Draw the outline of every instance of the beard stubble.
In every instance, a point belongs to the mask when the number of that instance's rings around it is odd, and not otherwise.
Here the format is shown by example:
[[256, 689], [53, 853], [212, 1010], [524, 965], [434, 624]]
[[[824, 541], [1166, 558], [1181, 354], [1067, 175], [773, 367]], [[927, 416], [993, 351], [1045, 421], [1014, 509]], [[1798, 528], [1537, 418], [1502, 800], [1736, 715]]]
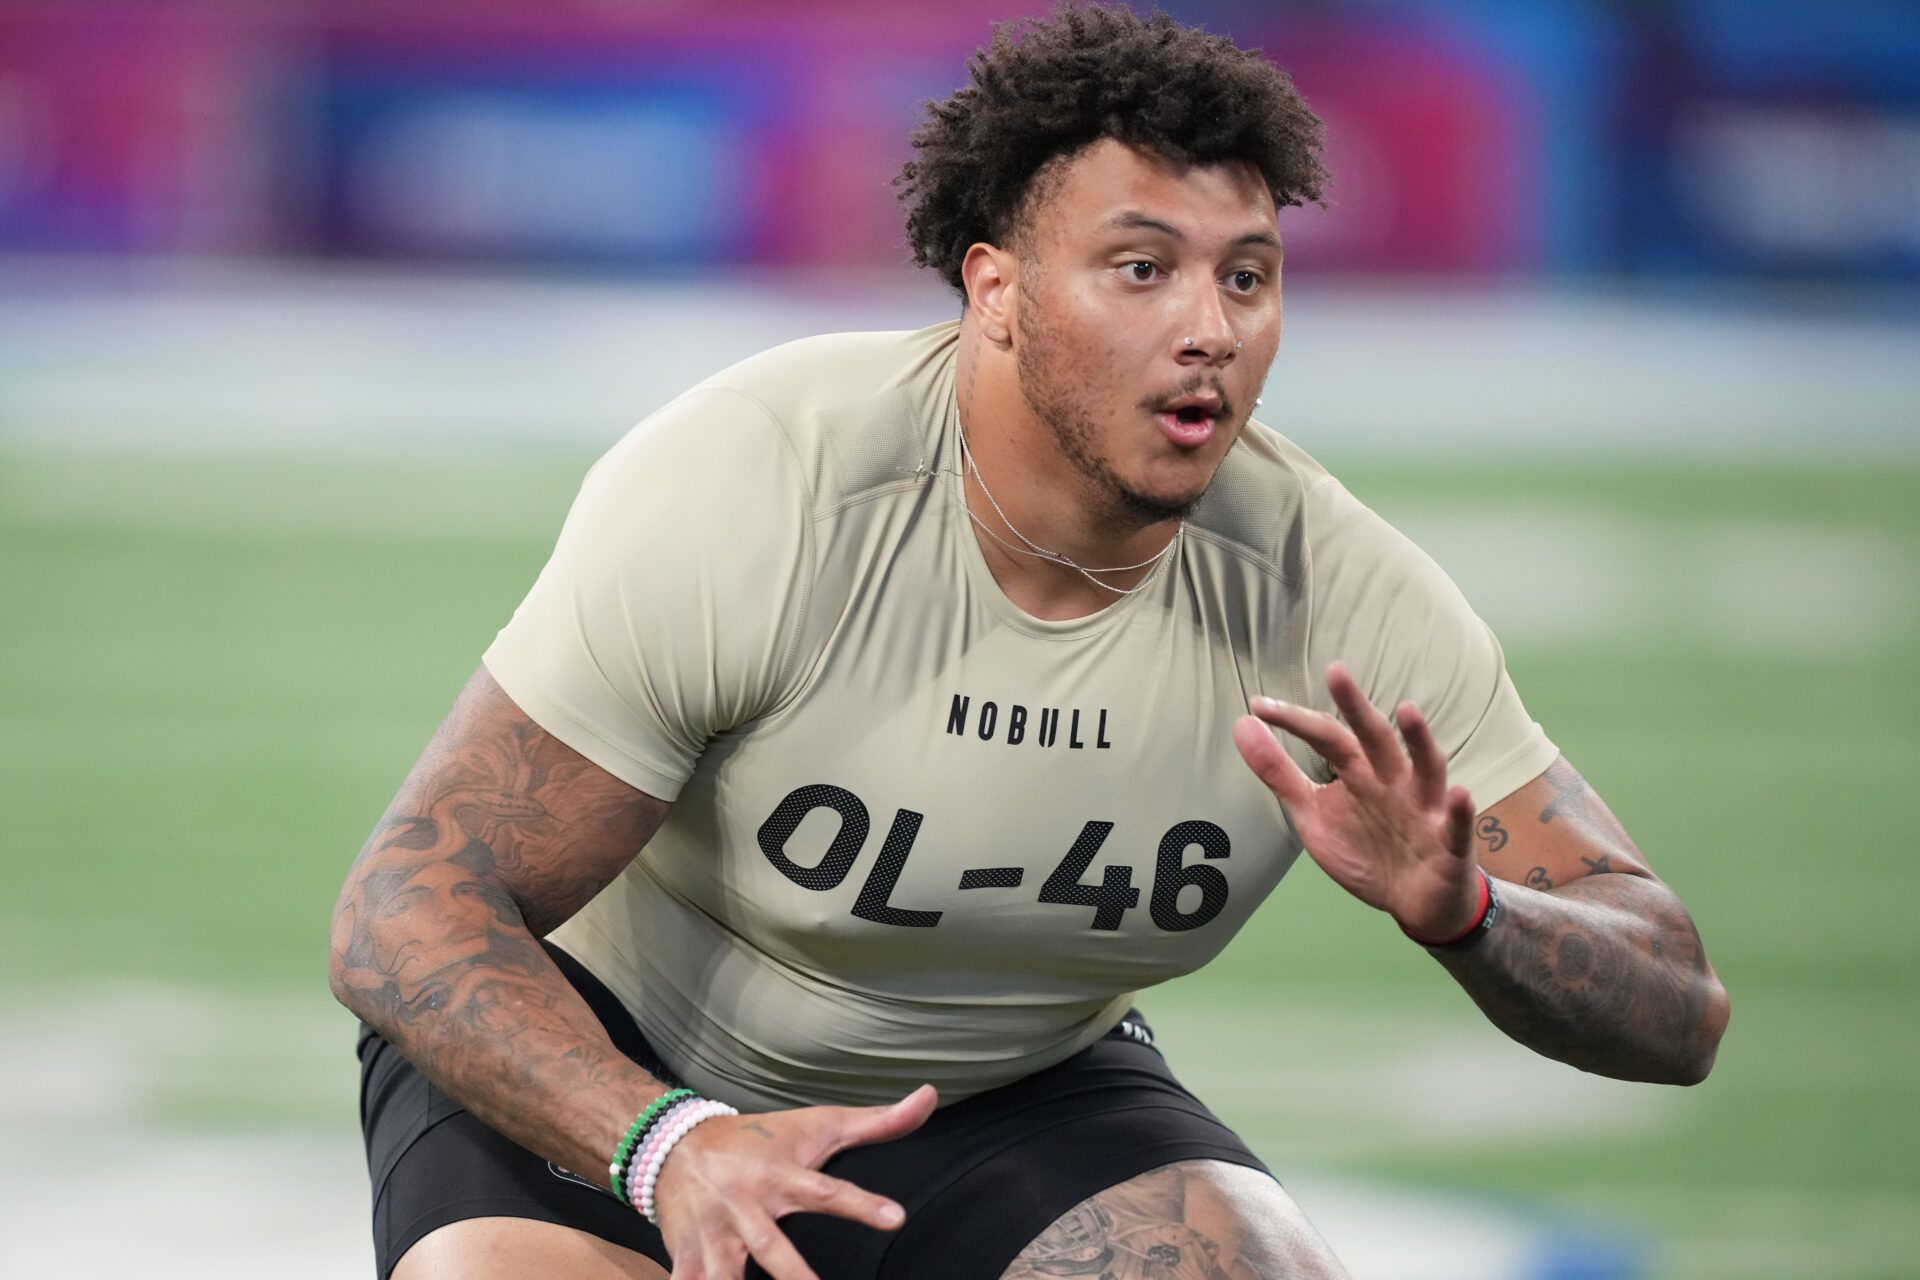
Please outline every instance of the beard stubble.
[[[1092, 361], [1086, 354], [1070, 348], [1045, 320], [1032, 292], [1022, 290], [1017, 303], [1022, 338], [1015, 355], [1022, 398], [1048, 429], [1059, 451], [1080, 474], [1095, 501], [1097, 517], [1117, 532], [1130, 533], [1142, 526], [1185, 517], [1206, 490], [1174, 500], [1142, 492], [1129, 486], [1100, 452], [1098, 426], [1086, 392], [1075, 390], [1094, 384]], [[1181, 394], [1199, 389], [1203, 379], [1182, 390]]]

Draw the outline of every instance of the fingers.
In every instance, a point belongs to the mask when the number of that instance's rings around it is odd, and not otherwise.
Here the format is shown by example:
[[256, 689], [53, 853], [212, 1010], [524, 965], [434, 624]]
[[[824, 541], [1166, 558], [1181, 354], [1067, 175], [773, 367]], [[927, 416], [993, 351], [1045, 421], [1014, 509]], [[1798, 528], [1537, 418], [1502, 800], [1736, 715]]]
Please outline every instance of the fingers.
[[677, 1280], [741, 1280], [750, 1255], [773, 1280], [820, 1280], [779, 1226], [777, 1220], [793, 1213], [825, 1213], [889, 1232], [904, 1224], [905, 1210], [895, 1201], [819, 1171], [818, 1166], [846, 1147], [900, 1138], [923, 1124], [937, 1106], [938, 1093], [928, 1084], [890, 1105], [871, 1107], [815, 1107], [715, 1122], [687, 1138], [663, 1166], [656, 1194]]
[[1472, 831], [1477, 816], [1473, 800], [1465, 787], [1453, 787], [1446, 794], [1446, 812], [1445, 839], [1448, 849], [1459, 858], [1466, 858], [1472, 855]]
[[1315, 785], [1284, 750], [1265, 721], [1253, 715], [1238, 718], [1233, 727], [1233, 737], [1243, 759], [1255, 774], [1290, 811], [1310, 802]]
[[1395, 781], [1407, 771], [1407, 757], [1394, 733], [1394, 726], [1368, 699], [1344, 663], [1330, 663], [1325, 674], [1329, 693], [1377, 776], [1384, 781]]
[[817, 1172], [795, 1178], [769, 1205], [773, 1215], [778, 1217], [797, 1212], [823, 1213], [859, 1222], [877, 1230], [892, 1231], [905, 1222], [904, 1210], [898, 1203], [839, 1178]]
[[852, 1108], [820, 1108], [834, 1119], [828, 1135], [828, 1144], [818, 1163], [846, 1148], [897, 1139], [919, 1128], [937, 1107], [938, 1093], [931, 1085], [923, 1085], [896, 1103], [884, 1106]]
[[1396, 710], [1396, 719], [1411, 761], [1416, 797], [1423, 808], [1431, 809], [1440, 807], [1446, 795], [1446, 758], [1424, 717], [1412, 703], [1402, 703]]
[[1323, 757], [1339, 774], [1350, 774], [1367, 760], [1352, 731], [1335, 717], [1313, 709], [1268, 698], [1255, 698], [1250, 705], [1252, 713], [1266, 723], [1282, 729], [1305, 742]]
[[820, 1280], [817, 1275], [771, 1217], [763, 1213], [744, 1211], [737, 1218], [740, 1238], [753, 1258], [757, 1260], [772, 1280]]

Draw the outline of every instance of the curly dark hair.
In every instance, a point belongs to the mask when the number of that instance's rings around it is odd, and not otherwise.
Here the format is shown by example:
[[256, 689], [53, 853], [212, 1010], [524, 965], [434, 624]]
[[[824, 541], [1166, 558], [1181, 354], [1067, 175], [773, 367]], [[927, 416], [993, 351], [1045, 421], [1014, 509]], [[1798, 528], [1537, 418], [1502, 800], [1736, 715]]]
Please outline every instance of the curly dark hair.
[[935, 269], [965, 298], [960, 265], [973, 242], [1012, 246], [1048, 184], [1035, 178], [1103, 137], [1187, 163], [1249, 162], [1257, 168], [1278, 208], [1322, 201], [1321, 124], [1286, 76], [1257, 51], [1239, 48], [1229, 38], [1182, 26], [1162, 10], [1144, 19], [1123, 8], [1066, 0], [1047, 19], [996, 24], [989, 44], [969, 61], [969, 82], [944, 101], [926, 104], [927, 117], [910, 139], [917, 153], [893, 180], [907, 209], [907, 229], [915, 263]]

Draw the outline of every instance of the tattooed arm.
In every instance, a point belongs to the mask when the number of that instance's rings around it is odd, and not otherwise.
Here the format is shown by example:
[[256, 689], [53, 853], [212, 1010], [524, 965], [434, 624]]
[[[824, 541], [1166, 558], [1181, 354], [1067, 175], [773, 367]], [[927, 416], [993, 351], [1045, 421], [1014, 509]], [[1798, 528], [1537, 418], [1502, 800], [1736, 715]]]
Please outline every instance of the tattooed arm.
[[[1465, 788], [1448, 785], [1445, 756], [1417, 707], [1403, 702], [1390, 720], [1370, 703], [1342, 663], [1327, 670], [1327, 684], [1341, 717], [1261, 698], [1234, 729], [1243, 758], [1285, 807], [1308, 853], [1338, 884], [1422, 938], [1456, 938], [1478, 917], [1479, 866], [1511, 884], [1500, 889], [1502, 909], [1495, 926], [1469, 949], [1432, 951], [1495, 1024], [1525, 1045], [1586, 1070], [1629, 1079], [1688, 1084], [1706, 1078], [1728, 1018], [1729, 1004], [1685, 909], [1651, 871], [1612, 815], [1565, 760], [1480, 815]], [[1334, 766], [1336, 781], [1316, 786], [1280, 748], [1268, 725], [1298, 736]]]
[[670, 808], [599, 769], [526, 718], [482, 668], [473, 676], [360, 853], [336, 904], [331, 937], [331, 982], [335, 995], [448, 1093], [513, 1140], [593, 1179], [625, 1126], [664, 1086], [621, 1053], [535, 940], [566, 920], [631, 862]]
[[[600, 1184], [620, 1134], [666, 1086], [621, 1053], [536, 940], [572, 916], [629, 864], [662, 823], [670, 807], [607, 774], [528, 720], [483, 668], [476, 671], [356, 861], [336, 905], [331, 938], [331, 981], [335, 995], [467, 1110], [520, 1145]], [[778, 1280], [811, 1275], [774, 1220], [790, 1212], [824, 1212], [890, 1230], [903, 1220], [900, 1206], [817, 1170], [846, 1146], [896, 1139], [924, 1122], [938, 1099], [925, 1085], [890, 1107], [816, 1107], [707, 1121], [677, 1147], [655, 1190], [663, 1235], [673, 1257], [706, 1260], [709, 1280], [738, 1280], [750, 1253]]]
[[1479, 865], [1502, 880], [1500, 916], [1494, 928], [1470, 949], [1431, 951], [1494, 1023], [1519, 1042], [1582, 1069], [1620, 1078], [1687, 1084], [1706, 1078], [1730, 1013], [1727, 996], [1706, 957], [1698, 932], [1677, 896], [1656, 878], [1619, 822], [1572, 765], [1561, 757], [1546, 773], [1480, 815], [1474, 827]]

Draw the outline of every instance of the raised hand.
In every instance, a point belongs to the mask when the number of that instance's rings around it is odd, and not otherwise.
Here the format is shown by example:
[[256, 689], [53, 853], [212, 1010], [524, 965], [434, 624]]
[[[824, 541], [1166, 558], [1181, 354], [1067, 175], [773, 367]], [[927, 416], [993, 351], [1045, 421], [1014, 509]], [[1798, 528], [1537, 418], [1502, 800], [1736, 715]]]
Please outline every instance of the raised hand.
[[832, 1214], [882, 1230], [896, 1230], [905, 1220], [901, 1205], [818, 1171], [835, 1154], [850, 1147], [893, 1140], [916, 1130], [934, 1111], [938, 1094], [925, 1084], [893, 1105], [866, 1107], [815, 1107], [707, 1120], [695, 1127], [664, 1161], [654, 1193], [660, 1226], [674, 1265], [671, 1280], [741, 1280], [749, 1254], [775, 1280], [820, 1280], [776, 1223], [780, 1216], [801, 1212]]
[[[1402, 703], [1393, 714], [1399, 730], [1370, 703], [1345, 665], [1336, 661], [1326, 669], [1327, 686], [1344, 721], [1319, 711], [1269, 699], [1254, 699], [1250, 714], [1234, 723], [1234, 739], [1245, 761], [1282, 803], [1309, 856], [1337, 883], [1363, 901], [1392, 915], [1404, 928], [1422, 939], [1450, 939], [1471, 926], [1477, 912], [1479, 888], [1471, 841], [1475, 810], [1467, 789], [1447, 784], [1445, 758], [1423, 716], [1412, 703]], [[1331, 784], [1316, 785], [1285, 752], [1268, 725], [1296, 736], [1326, 759], [1338, 776]]]

